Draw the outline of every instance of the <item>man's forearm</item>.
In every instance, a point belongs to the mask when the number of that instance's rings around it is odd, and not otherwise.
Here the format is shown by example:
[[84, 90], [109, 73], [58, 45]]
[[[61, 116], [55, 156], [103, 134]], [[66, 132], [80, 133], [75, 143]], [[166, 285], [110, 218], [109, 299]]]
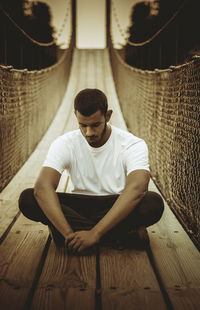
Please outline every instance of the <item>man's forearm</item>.
[[62, 211], [58, 197], [54, 189], [51, 187], [43, 186], [45, 187], [37, 188], [37, 186], [34, 190], [34, 194], [37, 201], [43, 211], [52, 224], [53, 224], [66, 239], [69, 234], [73, 232], [72, 228], [71, 227], [67, 221]]
[[130, 187], [126, 189], [121, 194], [112, 207], [104, 217], [96, 224], [92, 230], [93, 230], [94, 234], [98, 235], [99, 239], [100, 238], [106, 233], [129, 215], [134, 209], [134, 208], [144, 196], [146, 193], [146, 191], [138, 191], [136, 188], [135, 190]]

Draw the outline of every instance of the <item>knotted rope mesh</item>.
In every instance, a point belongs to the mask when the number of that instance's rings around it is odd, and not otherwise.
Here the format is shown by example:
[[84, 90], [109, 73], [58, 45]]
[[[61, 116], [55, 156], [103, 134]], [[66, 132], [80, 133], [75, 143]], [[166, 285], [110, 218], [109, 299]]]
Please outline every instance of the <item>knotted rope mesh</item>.
[[131, 132], [144, 139], [148, 143], [149, 151], [151, 174], [153, 179], [172, 209], [195, 242], [199, 245], [200, 227], [200, 130], [200, 57], [196, 56], [192, 61], [186, 64], [164, 70], [157, 70], [151, 71], [136, 69], [126, 64], [122, 59], [117, 51], [113, 47], [110, 38], [110, 47], [111, 61], [116, 88], [124, 118]]
[[0, 178], [0, 191], [4, 188], [27, 159], [43, 136], [55, 115], [63, 97], [66, 87], [70, 71], [74, 41], [72, 36], [70, 47], [63, 54], [58, 63], [45, 69], [32, 71], [15, 69], [11, 66], [0, 66], [0, 155], [0, 169], [1, 173]]

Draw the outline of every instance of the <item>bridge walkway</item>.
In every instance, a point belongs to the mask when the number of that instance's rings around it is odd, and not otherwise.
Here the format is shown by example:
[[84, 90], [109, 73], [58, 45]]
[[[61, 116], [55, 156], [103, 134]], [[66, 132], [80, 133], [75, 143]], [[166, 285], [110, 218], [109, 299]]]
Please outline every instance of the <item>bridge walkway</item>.
[[[149, 251], [141, 251], [130, 249], [121, 251], [101, 247], [97, 249], [97, 253], [90, 256], [68, 256], [64, 248], [56, 248], [49, 235], [46, 226], [28, 220], [18, 211], [17, 200], [21, 191], [28, 187], [32, 187], [36, 179], [50, 144], [58, 135], [78, 127], [73, 112], [73, 98], [78, 91], [86, 87], [96, 87], [102, 89], [108, 97], [109, 107], [114, 111], [111, 123], [126, 130], [126, 125], [122, 116], [114, 86], [108, 53], [107, 49], [103, 50], [81, 50], [75, 49], [69, 83], [62, 103], [49, 129], [28, 160], [0, 195], [1, 212], [0, 219], [0, 235], [1, 239], [0, 252], [0, 309], [33, 309], [38, 310], [75, 309], [111, 309], [120, 310], [125, 309], [194, 310], [198, 310], [200, 303], [199, 287], [200, 283], [200, 254], [183, 229], [166, 203], [163, 217], [158, 223], [148, 228], [151, 244]], [[64, 172], [58, 187], [58, 191], [70, 191], [70, 185], [68, 177]], [[158, 191], [152, 180], [148, 189]]]

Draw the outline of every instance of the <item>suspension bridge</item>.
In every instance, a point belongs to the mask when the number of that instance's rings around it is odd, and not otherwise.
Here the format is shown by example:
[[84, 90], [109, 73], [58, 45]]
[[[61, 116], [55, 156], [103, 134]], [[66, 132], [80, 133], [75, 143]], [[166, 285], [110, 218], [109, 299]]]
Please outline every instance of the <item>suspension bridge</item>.
[[[69, 48], [63, 52], [58, 62], [42, 70], [24, 70], [16, 69], [11, 66], [0, 65], [1, 82], [0, 86], [1, 120], [0, 128], [1, 148], [0, 238], [0, 309], [88, 309], [133, 309], [198, 310], [200, 303], [200, 255], [198, 250], [199, 240], [199, 102], [200, 76], [200, 57], [196, 56], [189, 63], [160, 70], [145, 70], [137, 69], [126, 64], [120, 54], [114, 48], [109, 29], [109, 13], [107, 20], [107, 47], [102, 50], [80, 50], [75, 47], [75, 2], [72, 0], [72, 32]], [[78, 91], [87, 87], [98, 88], [104, 91], [108, 97], [109, 107], [114, 111], [111, 122], [115, 126], [128, 130], [145, 139], [149, 147], [151, 175], [150, 189], [161, 193], [165, 201], [165, 211], [160, 221], [147, 229], [150, 239], [150, 248], [143, 251], [128, 248], [122, 251], [98, 246], [96, 254], [88, 256], [69, 256], [64, 248], [56, 248], [50, 237], [47, 229], [43, 225], [27, 220], [18, 210], [18, 197], [23, 189], [33, 186], [50, 144], [56, 137], [66, 132], [77, 128], [76, 120], [73, 114], [73, 99]], [[71, 185], [68, 175], [65, 171], [61, 178], [57, 191], [70, 191]], [[108, 14], [111, 9], [108, 2]]]

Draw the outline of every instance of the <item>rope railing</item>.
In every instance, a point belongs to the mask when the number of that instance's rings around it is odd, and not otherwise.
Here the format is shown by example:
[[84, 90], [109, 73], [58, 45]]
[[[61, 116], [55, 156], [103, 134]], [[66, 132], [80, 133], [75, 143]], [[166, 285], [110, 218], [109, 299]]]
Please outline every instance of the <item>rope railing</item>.
[[177, 217], [197, 247], [200, 249], [200, 220], [199, 216], [200, 206], [199, 186], [200, 174], [200, 133], [199, 129], [200, 123], [199, 119], [200, 111], [200, 56], [195, 56], [190, 62], [177, 66], [172, 66], [168, 69], [151, 71], [134, 68], [128, 65], [113, 46], [113, 39], [110, 34], [108, 39], [111, 63], [114, 81], [122, 112], [129, 130], [134, 134], [144, 139], [148, 143], [151, 176], [156, 185], [159, 189], [170, 207]]
[[[63, 51], [62, 55], [56, 63], [40, 70], [19, 70], [7, 65], [0, 66], [0, 155], [0, 191], [3, 190], [16, 173], [26, 161], [37, 145], [42, 138], [56, 114], [64, 95], [70, 73], [75, 37], [74, 28], [71, 26], [72, 32], [69, 48]], [[72, 0], [72, 16], [75, 16], [76, 9], [74, 0]], [[71, 22], [75, 22], [72, 17]]]
[[49, 47], [55, 44], [55, 41], [53, 40], [50, 42], [46, 43], [40, 42], [34, 39], [18, 25], [8, 13], [3, 9], [1, 5], [0, 4], [0, 9], [3, 13], [8, 19], [16, 28], [18, 30], [29, 40], [33, 43], [39, 46], [44, 47]]
[[122, 36], [124, 40], [127, 40], [127, 35], [126, 37], [125, 32], [122, 28], [118, 17], [117, 10], [115, 5], [114, 0], [111, 1], [112, 6], [111, 6], [113, 14], [114, 15], [116, 24], [118, 29], [121, 36], [121, 38]]
[[57, 30], [57, 36], [55, 33], [55, 37], [57, 41], [59, 37], [63, 34], [64, 28], [66, 24], [69, 17], [70, 11], [70, 5], [71, 1], [69, 0], [65, 0], [66, 6], [67, 7], [66, 12], [64, 17], [63, 22], [59, 30], [58, 32]]
[[[122, 29], [118, 16], [116, 6], [114, 0], [112, 0], [112, 5], [113, 23], [115, 23], [119, 29], [119, 33], [123, 36], [125, 42], [120, 44], [121, 48], [119, 51], [129, 65], [137, 68], [149, 70], [154, 70], [155, 68], [162, 69], [168, 68], [171, 65], [178, 65], [184, 62], [192, 54], [192, 50], [200, 46], [200, 41], [196, 35], [195, 39], [194, 34], [199, 25], [197, 13], [200, 7], [200, 4], [194, 0], [183, 0], [179, 5], [175, 12], [167, 15], [163, 21], [161, 21], [161, 17], [156, 18], [152, 23], [148, 20], [146, 27], [150, 27], [147, 31], [139, 26], [134, 34], [134, 24], [126, 38]], [[115, 46], [116, 46], [116, 40], [111, 28], [110, 32]], [[185, 19], [190, 20], [190, 24], [185, 22]], [[147, 36], [149, 31], [149, 37]], [[136, 38], [134, 43], [134, 37]]]
[[[33, 38], [34, 34], [30, 35], [19, 22], [11, 16], [5, 8], [0, 4], [0, 35], [1, 39], [0, 50], [0, 64], [5, 65], [11, 65], [18, 69], [26, 68], [30, 70], [39, 69], [47, 67], [54, 64], [59, 59], [63, 52], [62, 47], [58, 44], [59, 37], [61, 36], [70, 15], [71, 9], [71, 0], [66, 0], [66, 9], [64, 19], [61, 28], [60, 27], [57, 37], [53, 29], [49, 24], [45, 24], [46, 29], [41, 28], [42, 36], [40, 36], [40, 32], [35, 32], [37, 38]], [[65, 49], [70, 43], [70, 32], [73, 33], [71, 28], [68, 32], [69, 39], [65, 45]], [[38, 40], [37, 37], [42, 39], [46, 41], [46, 42]], [[34, 27], [37, 26], [37, 23], [33, 23]], [[13, 49], [15, 49], [16, 53], [12, 53]], [[70, 24], [70, 28], [72, 27]]]
[[185, 0], [169, 19], [161, 28], [157, 30], [155, 34], [154, 34], [147, 40], [143, 42], [137, 43], [135, 43], [127, 39], [128, 38], [124, 36], [126, 35], [123, 35], [124, 32], [119, 22], [119, 17], [118, 19], [116, 8], [114, 4], [114, 0], [112, 0], [112, 4], [114, 12], [115, 20], [116, 18], [116, 23], [119, 29], [120, 35], [121, 33], [125, 40], [126, 38], [126, 43], [127, 43], [131, 46], [137, 47], [146, 45], [147, 44], [151, 42], [163, 32], [175, 19], [180, 13], [188, 2], [188, 0]]

